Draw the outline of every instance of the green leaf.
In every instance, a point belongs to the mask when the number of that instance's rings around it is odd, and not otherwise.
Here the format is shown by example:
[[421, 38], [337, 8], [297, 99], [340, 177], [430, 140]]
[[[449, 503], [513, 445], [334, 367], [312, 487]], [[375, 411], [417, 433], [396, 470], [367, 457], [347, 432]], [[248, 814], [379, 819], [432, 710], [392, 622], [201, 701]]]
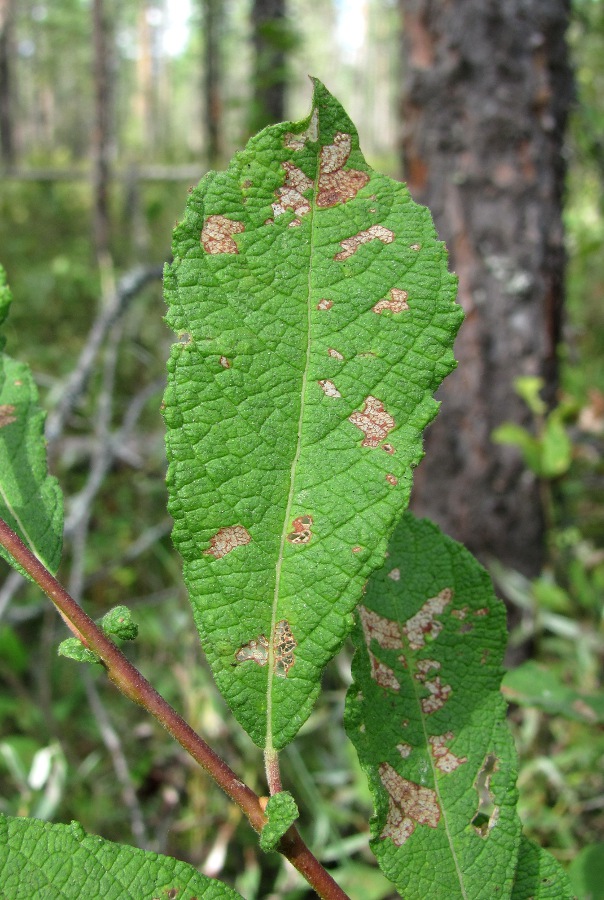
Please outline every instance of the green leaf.
[[535, 661], [528, 661], [506, 673], [503, 680], [502, 689], [507, 699], [511, 702], [524, 706], [533, 706], [555, 715], [561, 715], [573, 720], [597, 724], [604, 722], [604, 696], [600, 694], [590, 694], [580, 693], [562, 682], [555, 673], [538, 665]]
[[533, 436], [525, 429], [521, 426], [511, 422], [506, 422], [494, 429], [491, 435], [493, 442], [499, 444], [505, 444], [516, 446], [520, 451], [527, 467], [537, 475], [541, 475], [541, 465], [542, 449], [539, 440]]
[[138, 626], [132, 619], [131, 613], [128, 607], [124, 606], [117, 606], [106, 613], [101, 619], [100, 626], [107, 637], [121, 641], [130, 641], [135, 640], [138, 634]]
[[547, 410], [547, 405], [539, 395], [545, 385], [545, 379], [535, 376], [524, 376], [514, 379], [514, 388], [518, 396], [523, 399], [527, 406], [535, 416], [540, 416], [545, 414]]
[[190, 865], [172, 858], [107, 841], [94, 835], [87, 835], [79, 824], [63, 825], [50, 824], [33, 819], [6, 817], [0, 813], [0, 896], [12, 900], [33, 900], [38, 897], [47, 900], [141, 900], [166, 900], [170, 897], [186, 900], [202, 897], [206, 900], [234, 900], [241, 897], [237, 892], [220, 882], [200, 874]]
[[570, 882], [563, 868], [553, 856], [522, 835], [518, 859], [517, 871], [511, 896], [512, 900], [576, 900]]
[[279, 749], [291, 740], [308, 716], [319, 690], [321, 670], [341, 645], [352, 624], [352, 612], [370, 572], [382, 563], [389, 531], [408, 500], [412, 469], [422, 457], [421, 432], [438, 410], [431, 394], [454, 365], [451, 346], [462, 315], [455, 303], [455, 278], [447, 272], [446, 251], [436, 238], [428, 210], [413, 204], [405, 187], [369, 169], [360, 151], [356, 131], [342, 108], [319, 82], [315, 82], [312, 112], [305, 122], [272, 126], [255, 136], [224, 173], [209, 173], [190, 197], [184, 221], [174, 232], [174, 260], [165, 277], [170, 325], [182, 339], [172, 349], [165, 400], [170, 508], [175, 523], [172, 537], [184, 560], [184, 574], [200, 636], [218, 684], [238, 719], [258, 745]]
[[63, 656], [72, 660], [85, 663], [101, 663], [101, 660], [97, 653], [85, 647], [81, 641], [75, 637], [71, 637], [62, 641], [59, 645], [57, 652], [59, 656]]
[[541, 459], [540, 474], [546, 478], [556, 478], [568, 471], [572, 461], [573, 446], [559, 414], [555, 410], [547, 419], [540, 439], [541, 447]]
[[[6, 274], [4, 269], [0, 264], [0, 327], [7, 317], [12, 299], [12, 295], [7, 283]], [[0, 334], [0, 351], [2, 351], [6, 342], [6, 338]]]
[[598, 843], [583, 848], [577, 855], [569, 867], [569, 876], [575, 892], [580, 898], [590, 898], [590, 900], [604, 900], [604, 843]]
[[[12, 359], [0, 351], [0, 517], [15, 531], [28, 547], [51, 572], [57, 572], [62, 548], [63, 512], [62, 496], [57, 480], [47, 474], [46, 449], [43, 431], [44, 413], [37, 404], [38, 394], [29, 367]], [[11, 298], [6, 284], [4, 270], [0, 269], [0, 325], [6, 317]], [[29, 578], [27, 574], [0, 545], [0, 555]], [[0, 349], [5, 345], [2, 339]]]
[[345, 720], [347, 733], [354, 743], [374, 797], [375, 815], [371, 823], [371, 846], [383, 871], [406, 899], [509, 898], [520, 836], [520, 823], [515, 811], [516, 753], [506, 722], [506, 705], [499, 690], [506, 633], [505, 606], [495, 597], [487, 574], [463, 546], [444, 536], [434, 524], [405, 515], [393, 535], [386, 566], [371, 579], [359, 610], [354, 635], [353, 683], [348, 692]]
[[262, 830], [260, 837], [260, 846], [263, 851], [268, 852], [275, 850], [282, 837], [299, 816], [298, 808], [292, 795], [286, 791], [282, 791], [271, 796], [264, 811], [269, 820]]

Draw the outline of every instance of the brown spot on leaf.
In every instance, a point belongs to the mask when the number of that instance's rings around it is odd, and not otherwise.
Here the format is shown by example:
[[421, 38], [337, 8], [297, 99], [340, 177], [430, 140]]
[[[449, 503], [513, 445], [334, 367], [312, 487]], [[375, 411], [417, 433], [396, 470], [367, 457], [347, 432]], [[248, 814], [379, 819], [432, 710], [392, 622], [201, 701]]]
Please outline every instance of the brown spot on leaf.
[[286, 173], [286, 178], [283, 186], [277, 189], [275, 193], [277, 200], [271, 204], [275, 218], [283, 214], [289, 209], [293, 210], [297, 218], [306, 214], [310, 211], [310, 201], [303, 197], [303, 192], [313, 187], [313, 181], [308, 178], [302, 170], [289, 161], [284, 161], [282, 167]]
[[421, 249], [421, 244], [419, 243], [414, 243], [410, 245], [410, 249], [417, 252], [418, 251]]
[[394, 233], [390, 230], [381, 225], [374, 225], [369, 228], [341, 241], [342, 251], [333, 256], [335, 261], [342, 261], [347, 259], [355, 253], [361, 245], [377, 239], [386, 244], [392, 243], [395, 237]]
[[333, 305], [333, 301], [328, 299], [323, 298], [318, 302], [317, 306], [317, 310], [329, 310]]
[[440, 818], [440, 808], [435, 790], [421, 786], [402, 777], [387, 763], [382, 763], [379, 767], [379, 772], [382, 783], [389, 795], [389, 808], [385, 825], [380, 835], [381, 839], [390, 838], [396, 846], [402, 846], [409, 838], [419, 823], [436, 829]]
[[232, 236], [234, 234], [244, 232], [246, 226], [241, 222], [231, 220], [221, 215], [212, 215], [207, 217], [201, 233], [201, 242], [205, 250], [210, 254], [219, 254], [223, 253], [234, 254], [238, 254], [239, 251], [236, 243]]
[[309, 542], [312, 536], [311, 527], [313, 523], [313, 519], [310, 515], [306, 515], [295, 518], [292, 522], [292, 531], [287, 535], [287, 539], [290, 543], [297, 544], [305, 544]]
[[391, 668], [381, 661], [370, 651], [368, 651], [371, 670], [371, 676], [376, 683], [381, 687], [391, 689], [397, 691], [400, 689], [400, 684], [394, 672]]
[[396, 288], [392, 288], [389, 293], [390, 299], [383, 299], [374, 305], [372, 309], [375, 313], [379, 314], [387, 310], [393, 313], [398, 313], [409, 310], [409, 306], [407, 302], [408, 296], [407, 291], [401, 290]]
[[14, 415], [16, 408], [14, 405], [8, 404], [2, 404], [0, 407], [0, 428], [3, 428], [16, 421], [16, 416]]
[[344, 358], [343, 356], [340, 352], [333, 348], [328, 348], [327, 352], [329, 356], [336, 359], [343, 362]]
[[387, 577], [391, 579], [396, 582], [400, 581], [401, 575], [400, 569], [399, 568], [395, 568], [389, 572]]
[[210, 544], [210, 548], [204, 551], [204, 555], [211, 555], [217, 558], [222, 558], [237, 547], [247, 545], [251, 540], [251, 536], [247, 530], [241, 525], [222, 527], [211, 539]]
[[220, 357], [219, 361], [221, 366], [227, 369], [231, 367], [231, 364], [229, 360], [224, 356], [220, 356]]
[[317, 199], [317, 206], [321, 208], [327, 208], [354, 198], [358, 192], [369, 180], [369, 176], [364, 172], [356, 170], [344, 170], [343, 168], [349, 157], [351, 150], [351, 135], [337, 132], [334, 137], [333, 144], [323, 146], [321, 150]]
[[363, 548], [361, 546], [357, 545], [353, 547], [352, 548], [352, 552], [356, 554], [357, 553], [361, 552]]
[[413, 749], [411, 745], [407, 743], [402, 742], [398, 744], [397, 743], [396, 748], [399, 752], [402, 758], [407, 758], [410, 756]]
[[461, 765], [467, 762], [467, 757], [458, 757], [446, 746], [446, 742], [452, 740], [454, 736], [450, 731], [442, 735], [430, 736], [428, 740], [431, 746], [432, 755], [435, 761], [435, 766], [441, 771], [448, 774], [454, 771]]
[[452, 689], [449, 684], [443, 684], [439, 675], [435, 679], [424, 682], [424, 686], [429, 692], [430, 696], [421, 700], [420, 704], [425, 715], [430, 715], [443, 707], [448, 699]]
[[474, 611], [474, 615], [479, 617], [483, 616], [487, 616], [489, 613], [489, 609], [486, 607], [484, 607]]
[[389, 484], [393, 485], [391, 486], [396, 486], [398, 483], [398, 479], [392, 474], [388, 473], [385, 477]]
[[401, 649], [403, 645], [398, 622], [387, 618], [380, 615], [360, 604], [358, 610], [368, 650], [372, 640], [376, 640], [380, 647], [384, 649]]
[[457, 619], [462, 620], [466, 618], [469, 610], [469, 608], [466, 604], [463, 608], [455, 609], [451, 610], [451, 615]]
[[386, 443], [382, 445], [382, 449], [386, 452], [391, 455], [394, 455], [396, 451], [394, 447], [389, 443]]
[[378, 446], [379, 442], [385, 439], [390, 431], [395, 427], [395, 421], [385, 409], [382, 402], [373, 396], [368, 396], [364, 402], [364, 407], [362, 411], [351, 414], [349, 421], [360, 429], [366, 435], [361, 446], [374, 448]]
[[436, 596], [427, 600], [416, 614], [407, 621], [403, 629], [408, 639], [410, 647], [414, 650], [421, 649], [425, 644], [427, 638], [434, 640], [442, 630], [443, 624], [434, 618], [441, 614], [452, 598], [454, 592], [449, 588], [445, 588]]
[[427, 659], [423, 659], [418, 661], [416, 665], [417, 671], [415, 678], [421, 683], [425, 682], [427, 674], [433, 669], [437, 671], [441, 669], [441, 663], [437, 660]]
[[294, 651], [297, 644], [287, 620], [281, 620], [276, 626], [274, 641], [274, 654], [275, 660], [274, 664], [275, 676], [286, 678], [289, 670], [295, 664]]
[[319, 380], [318, 383], [324, 393], [327, 397], [336, 398], [341, 398], [341, 394], [332, 381], [328, 380]]

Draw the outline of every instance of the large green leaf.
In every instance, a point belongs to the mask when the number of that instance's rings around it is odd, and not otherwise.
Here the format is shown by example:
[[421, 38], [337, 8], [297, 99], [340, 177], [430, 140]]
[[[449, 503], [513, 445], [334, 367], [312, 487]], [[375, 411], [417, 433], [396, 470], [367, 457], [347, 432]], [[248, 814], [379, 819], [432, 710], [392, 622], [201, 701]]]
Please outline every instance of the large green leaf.
[[[521, 841], [514, 884], [511, 896], [512, 900], [577, 900], [569, 879], [561, 865], [550, 853], [544, 850], [523, 835]], [[597, 900], [597, 894], [585, 894], [582, 900]]]
[[308, 715], [319, 689], [320, 673], [351, 627], [351, 613], [369, 573], [382, 563], [388, 534], [408, 499], [412, 470], [422, 456], [421, 432], [438, 408], [431, 394], [454, 365], [451, 347], [461, 316], [443, 245], [437, 241], [428, 211], [412, 202], [404, 186], [370, 170], [359, 150], [356, 131], [338, 102], [316, 81], [312, 111], [305, 122], [268, 127], [253, 139], [222, 174], [209, 173], [190, 196], [184, 221], [174, 232], [174, 263], [166, 270], [168, 321], [181, 340], [172, 349], [165, 402], [170, 508], [175, 522], [173, 539], [184, 559], [184, 574], [201, 638], [218, 684], [240, 722], [259, 745], [278, 749], [291, 740]]
[[9, 900], [120, 900], [165, 900], [172, 897], [181, 900], [242, 900], [238, 893], [224, 884], [200, 874], [190, 865], [172, 858], [107, 841], [97, 836], [86, 834], [77, 821], [67, 825], [45, 823], [35, 819], [7, 817], [0, 813], [0, 897]]
[[[37, 390], [28, 366], [12, 359], [2, 352], [4, 341], [0, 338], [0, 517], [17, 533], [32, 552], [54, 573], [58, 568], [62, 547], [63, 513], [62, 495], [57, 480], [47, 474], [46, 447], [43, 430], [44, 414], [38, 405]], [[0, 325], [6, 317], [11, 298], [5, 279], [4, 271], [0, 266]], [[13, 566], [15, 561], [1, 546], [0, 553]]]
[[367, 775], [375, 802], [371, 845], [382, 869], [407, 900], [510, 898], [522, 827], [515, 811], [516, 753], [506, 722], [506, 706], [499, 689], [506, 636], [505, 606], [495, 597], [487, 574], [463, 546], [444, 536], [433, 523], [406, 514], [393, 535], [385, 568], [371, 579], [359, 610], [355, 633], [354, 681], [348, 693], [345, 725]]

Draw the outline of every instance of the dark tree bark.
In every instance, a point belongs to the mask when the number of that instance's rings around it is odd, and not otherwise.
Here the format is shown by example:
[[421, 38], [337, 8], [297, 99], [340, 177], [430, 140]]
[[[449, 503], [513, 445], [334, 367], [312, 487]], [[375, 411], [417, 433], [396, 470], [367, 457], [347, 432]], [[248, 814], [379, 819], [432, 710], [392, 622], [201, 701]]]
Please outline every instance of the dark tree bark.
[[92, 147], [93, 159], [93, 179], [94, 197], [93, 220], [93, 235], [95, 250], [99, 261], [108, 259], [110, 244], [110, 222], [109, 199], [112, 109], [113, 96], [111, 48], [111, 22], [104, 0], [93, 0], [92, 14], [93, 12], [94, 78], [95, 112]]
[[221, 72], [222, 0], [202, 0], [203, 35], [204, 39], [205, 59], [203, 82], [203, 92], [205, 103], [205, 131], [207, 135], [206, 147], [208, 164], [210, 168], [216, 167], [221, 157], [222, 147], [222, 105], [220, 88]]
[[286, 0], [254, 0], [251, 13], [253, 37], [254, 59], [253, 87], [254, 91], [250, 121], [250, 132], [255, 132], [266, 125], [284, 120], [287, 79], [287, 53], [295, 43], [295, 36], [286, 14]]
[[414, 199], [431, 207], [439, 234], [449, 247], [451, 268], [459, 274], [459, 299], [467, 314], [455, 350], [460, 365], [438, 394], [444, 405], [426, 437], [426, 457], [417, 472], [413, 501], [414, 512], [430, 517], [484, 560], [490, 556], [529, 575], [536, 575], [543, 562], [543, 521], [537, 481], [523, 466], [515, 449], [492, 444], [491, 431], [505, 420], [530, 425], [528, 412], [514, 393], [513, 380], [520, 375], [539, 375], [545, 378], [547, 400], [555, 398], [563, 293], [564, 252], [561, 213], [564, 172], [563, 142], [566, 118], [574, 94], [565, 41], [571, 0], [400, 0], [403, 18], [403, 57], [406, 67], [403, 109], [403, 153], [409, 187]]
[[9, 167], [15, 163], [15, 151], [12, 106], [12, 63], [13, 55], [12, 38], [13, 16], [14, 9], [12, 0], [0, 0], [0, 152], [3, 163]]

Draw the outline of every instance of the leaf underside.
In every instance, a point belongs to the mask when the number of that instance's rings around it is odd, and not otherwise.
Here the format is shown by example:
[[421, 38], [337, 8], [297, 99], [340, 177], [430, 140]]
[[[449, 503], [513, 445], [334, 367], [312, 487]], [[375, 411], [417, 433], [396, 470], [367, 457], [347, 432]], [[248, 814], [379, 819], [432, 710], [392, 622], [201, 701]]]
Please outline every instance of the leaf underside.
[[[43, 428], [44, 413], [38, 405], [37, 389], [28, 366], [14, 360], [2, 352], [3, 341], [0, 341], [0, 517], [16, 532], [26, 545], [44, 564], [53, 573], [57, 571], [62, 551], [63, 511], [62, 495], [57, 480], [47, 473], [46, 447]], [[5, 282], [4, 272], [0, 266], [0, 325], [6, 317], [11, 298]], [[29, 577], [14, 561], [5, 549], [0, 546], [0, 554], [27, 577]]]
[[347, 697], [345, 725], [369, 779], [375, 806], [371, 846], [383, 871], [407, 899], [510, 897], [521, 830], [515, 807], [516, 754], [506, 722], [506, 705], [499, 690], [506, 631], [505, 606], [495, 597], [487, 574], [462, 546], [445, 537], [434, 524], [405, 514], [391, 541], [386, 566], [369, 581], [354, 632], [353, 682]]
[[94, 835], [86, 834], [81, 826], [73, 821], [71, 825], [51, 824], [32, 819], [6, 817], [0, 813], [0, 896], [16, 900], [31, 900], [38, 898], [49, 900], [135, 900], [172, 897], [211, 900], [242, 900], [238, 893], [221, 882], [200, 874], [189, 864], [154, 853], [110, 842]]
[[184, 573], [199, 633], [217, 682], [239, 721], [258, 745], [278, 749], [291, 740], [310, 713], [324, 667], [350, 631], [353, 610], [369, 573], [383, 562], [387, 537], [409, 497], [412, 469], [422, 456], [421, 432], [438, 410], [432, 393], [454, 364], [451, 348], [462, 314], [455, 304], [456, 280], [447, 270], [446, 250], [437, 240], [428, 211], [412, 202], [404, 186], [369, 169], [359, 149], [356, 131], [342, 107], [316, 80], [311, 116], [302, 123], [271, 126], [253, 138], [224, 173], [209, 173], [189, 197], [185, 218], [174, 234], [174, 260], [165, 275], [168, 322], [181, 339], [172, 348], [164, 407], [167, 428], [168, 482], [174, 541], [184, 560]]

